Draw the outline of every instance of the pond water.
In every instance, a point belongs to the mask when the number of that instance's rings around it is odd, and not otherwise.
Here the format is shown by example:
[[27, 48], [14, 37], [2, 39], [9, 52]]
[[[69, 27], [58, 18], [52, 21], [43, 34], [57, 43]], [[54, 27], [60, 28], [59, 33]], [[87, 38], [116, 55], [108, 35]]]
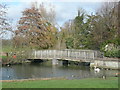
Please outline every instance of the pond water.
[[71, 65], [67, 66], [61, 65], [53, 66], [51, 63], [51, 61], [46, 61], [48, 62], [38, 63], [25, 64], [19, 65], [13, 65], [9, 67], [1, 67], [2, 73], [2, 80], [7, 80], [22, 79], [37, 78], [45, 78], [60, 77], [64, 77], [68, 79], [78, 79], [96, 77], [102, 77], [102, 75], [106, 75], [107, 77], [114, 76], [115, 76], [115, 73], [119, 71], [115, 70], [107, 70], [101, 69], [99, 73], [95, 73], [93, 68], [92, 70], [89, 66], [77, 65]]

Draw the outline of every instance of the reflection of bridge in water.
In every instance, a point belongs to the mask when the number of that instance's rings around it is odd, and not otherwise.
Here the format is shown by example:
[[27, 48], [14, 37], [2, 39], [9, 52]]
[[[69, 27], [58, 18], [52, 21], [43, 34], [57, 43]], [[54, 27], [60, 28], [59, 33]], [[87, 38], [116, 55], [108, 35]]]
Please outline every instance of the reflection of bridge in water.
[[52, 59], [63, 60], [73, 61], [86, 62], [94, 62], [95, 59], [100, 58], [102, 57], [102, 53], [100, 51], [92, 50], [74, 50], [69, 49], [65, 50], [43, 50], [33, 51], [33, 52], [29, 54], [29, 59], [45, 59], [54, 60]]

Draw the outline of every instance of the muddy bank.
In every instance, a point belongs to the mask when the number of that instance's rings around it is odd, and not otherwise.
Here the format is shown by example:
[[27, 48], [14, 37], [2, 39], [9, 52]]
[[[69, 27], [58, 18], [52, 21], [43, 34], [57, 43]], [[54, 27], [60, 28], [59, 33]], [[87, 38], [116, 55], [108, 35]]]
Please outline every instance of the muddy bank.
[[0, 82], [11, 82], [22, 81], [20, 82], [24, 81], [28, 81], [41, 80], [67, 80], [67, 78], [63, 77], [58, 77], [60, 78], [56, 77], [52, 77], [54, 78], [36, 78], [32, 79], [34, 78], [26, 79], [14, 80], [0, 80]]

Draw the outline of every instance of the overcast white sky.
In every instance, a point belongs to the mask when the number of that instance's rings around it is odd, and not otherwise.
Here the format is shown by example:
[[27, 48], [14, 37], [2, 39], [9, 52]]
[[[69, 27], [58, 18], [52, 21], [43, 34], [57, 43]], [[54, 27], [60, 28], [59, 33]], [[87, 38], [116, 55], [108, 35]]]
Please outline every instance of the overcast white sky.
[[[55, 8], [56, 14], [56, 18], [57, 22], [61, 27], [62, 25], [65, 21], [66, 21], [70, 19], [73, 19], [77, 14], [78, 7], [79, 8], [84, 8], [87, 12], [88, 13], [95, 12], [97, 8], [99, 8], [101, 6], [101, 2], [48, 2], [44, 4], [47, 5], [51, 3]], [[8, 14], [9, 18], [15, 19], [13, 20], [15, 21], [19, 20], [19, 19], [22, 15], [22, 13], [21, 13], [24, 9], [29, 7], [30, 5], [30, 3], [26, 2], [7, 2], [9, 8], [8, 9]]]
[[[15, 27], [16, 23], [22, 15], [22, 13], [21, 12], [26, 8], [30, 7], [31, 3], [31, 2], [36, 1], [39, 3], [43, 2], [46, 4], [44, 5], [52, 4], [55, 8], [56, 14], [56, 18], [57, 22], [61, 27], [65, 22], [66, 21], [70, 19], [74, 19], [77, 14], [77, 12], [78, 8], [82, 8], [86, 10], [88, 14], [89, 14], [93, 12], [94, 14], [96, 10], [102, 5], [103, 1], [106, 1], [104, 0], [68, 0], [70, 1], [66, 0], [0, 0], [0, 3], [5, 3], [7, 4], [9, 8], [8, 9], [8, 17], [11, 19], [13, 19], [14, 24], [13, 24]], [[111, 0], [109, 1], [113, 1], [115, 0]], [[8, 36], [10, 36], [9, 34]]]

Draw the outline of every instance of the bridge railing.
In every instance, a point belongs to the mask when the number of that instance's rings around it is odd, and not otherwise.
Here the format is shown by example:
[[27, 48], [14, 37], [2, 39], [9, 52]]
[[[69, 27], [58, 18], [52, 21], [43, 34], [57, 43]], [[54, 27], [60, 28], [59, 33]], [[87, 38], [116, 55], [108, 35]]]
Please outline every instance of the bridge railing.
[[90, 50], [40, 50], [36, 51], [33, 51], [31, 55], [30, 56], [34, 59], [54, 59], [52, 58], [59, 59], [64, 59], [79, 60], [93, 60], [97, 58], [101, 57], [101, 52], [100, 51]]

